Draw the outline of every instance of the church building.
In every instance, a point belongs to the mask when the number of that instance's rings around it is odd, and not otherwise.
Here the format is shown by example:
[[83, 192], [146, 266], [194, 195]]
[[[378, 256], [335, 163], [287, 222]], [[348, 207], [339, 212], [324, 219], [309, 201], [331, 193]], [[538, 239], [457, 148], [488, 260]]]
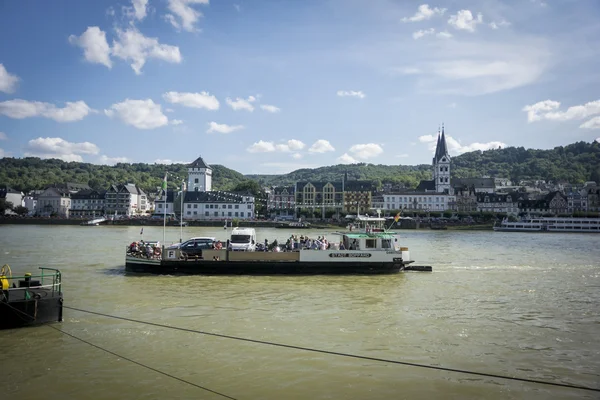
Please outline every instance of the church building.
[[398, 211], [407, 210], [426, 212], [434, 211], [439, 212], [449, 210], [453, 210], [455, 206], [456, 198], [452, 189], [450, 176], [451, 168], [451, 160], [446, 143], [444, 127], [442, 126], [441, 132], [438, 130], [438, 135], [436, 148], [432, 163], [433, 171], [431, 180], [425, 180], [421, 181], [415, 190], [405, 190], [383, 194], [383, 209], [386, 214], [394, 213]]

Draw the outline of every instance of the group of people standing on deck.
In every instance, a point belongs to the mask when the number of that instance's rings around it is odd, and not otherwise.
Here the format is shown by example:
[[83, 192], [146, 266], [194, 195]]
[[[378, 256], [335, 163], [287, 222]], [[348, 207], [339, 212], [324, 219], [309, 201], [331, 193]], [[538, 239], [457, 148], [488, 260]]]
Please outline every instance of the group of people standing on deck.
[[[344, 250], [345, 248], [342, 242], [337, 243], [331, 242], [324, 236], [319, 236], [315, 239], [302, 235], [299, 237], [296, 235], [291, 235], [287, 240], [281, 251], [308, 250], [306, 249], [319, 250]], [[278, 248], [277, 240], [275, 240], [270, 247], [266, 238], [265, 240], [265, 247], [271, 249], [271, 247]]]
[[142, 240], [138, 242], [136, 240], [129, 245], [128, 252], [132, 255], [140, 257], [153, 258], [161, 258], [161, 248], [159, 243], [154, 244], [146, 243]]

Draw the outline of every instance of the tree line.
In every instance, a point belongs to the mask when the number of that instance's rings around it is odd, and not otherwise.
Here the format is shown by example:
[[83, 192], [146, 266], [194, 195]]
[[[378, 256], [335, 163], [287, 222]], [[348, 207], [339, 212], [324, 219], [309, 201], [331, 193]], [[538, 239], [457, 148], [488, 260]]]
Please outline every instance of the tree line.
[[[542, 180], [556, 182], [582, 183], [590, 180], [600, 183], [600, 143], [578, 142], [548, 150], [526, 149], [522, 147], [510, 147], [494, 150], [469, 152], [452, 158], [451, 176], [460, 178], [485, 176], [507, 178], [516, 183], [522, 180]], [[32, 157], [18, 158], [3, 157], [0, 161], [0, 184], [6, 185], [23, 192], [71, 182], [88, 184], [92, 189], [107, 189], [111, 184], [134, 183], [147, 193], [155, 193], [161, 185], [165, 172], [169, 171], [173, 177], [168, 179], [169, 190], [178, 189], [181, 179], [187, 179], [187, 164], [169, 164], [121, 163], [111, 166]], [[211, 165], [213, 172], [213, 190], [234, 191], [249, 191], [258, 196], [265, 196], [262, 187], [294, 185], [298, 181], [340, 181], [345, 174], [349, 180], [370, 180], [379, 189], [383, 183], [400, 184], [407, 188], [415, 188], [421, 180], [431, 179], [431, 165], [382, 165], [359, 163], [357, 164], [328, 166], [312, 169], [300, 169], [287, 174], [273, 175], [245, 175], [221, 165]]]

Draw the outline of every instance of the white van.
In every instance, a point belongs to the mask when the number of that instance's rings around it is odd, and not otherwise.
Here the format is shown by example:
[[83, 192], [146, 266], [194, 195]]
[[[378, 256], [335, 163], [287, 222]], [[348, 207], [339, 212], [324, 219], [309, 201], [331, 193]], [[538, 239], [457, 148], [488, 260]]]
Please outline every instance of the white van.
[[254, 228], [239, 228], [235, 227], [237, 228], [233, 228], [230, 239], [231, 250], [236, 251], [254, 251], [256, 247], [256, 234]]

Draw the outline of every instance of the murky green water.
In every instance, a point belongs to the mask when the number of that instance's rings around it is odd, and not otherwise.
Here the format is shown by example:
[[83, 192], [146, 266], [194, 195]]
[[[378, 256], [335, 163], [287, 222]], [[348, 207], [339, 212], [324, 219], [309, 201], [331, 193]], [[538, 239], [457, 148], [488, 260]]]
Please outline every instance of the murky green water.
[[[307, 277], [219, 277], [125, 276], [123, 270], [125, 245], [139, 238], [140, 227], [14, 226], [0, 226], [0, 264], [9, 263], [15, 273], [33, 271], [39, 266], [56, 267], [63, 272], [65, 305], [116, 315], [204, 331], [372, 357], [589, 386], [600, 387], [600, 235], [427, 231], [403, 231], [401, 244], [409, 247], [417, 265], [433, 265], [434, 273], [405, 273], [391, 276]], [[65, 321], [54, 326], [118, 354], [237, 399], [560, 399], [599, 398], [597, 393], [424, 369], [261, 345], [155, 327], [65, 309]], [[3, 379], [2, 399], [215, 399], [224, 398], [149, 370], [75, 340], [47, 326], [0, 332], [2, 348], [0, 363]], [[226, 238], [224, 229], [186, 228], [182, 237], [210, 235]], [[277, 229], [258, 229], [258, 237], [283, 240], [292, 232]], [[144, 227], [144, 239], [163, 239], [162, 227]], [[179, 241], [179, 228], [167, 228], [167, 241]], [[314, 237], [325, 231], [310, 231]]]

